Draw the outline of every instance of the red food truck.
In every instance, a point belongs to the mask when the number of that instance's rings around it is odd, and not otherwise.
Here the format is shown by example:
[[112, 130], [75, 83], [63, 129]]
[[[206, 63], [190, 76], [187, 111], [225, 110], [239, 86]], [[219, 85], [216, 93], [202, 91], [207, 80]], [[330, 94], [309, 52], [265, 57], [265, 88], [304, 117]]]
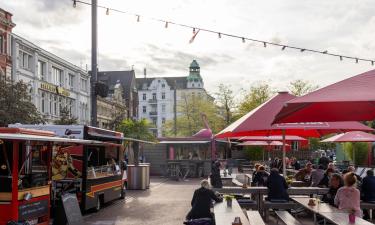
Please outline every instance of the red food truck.
[[75, 192], [83, 212], [92, 208], [99, 210], [103, 204], [116, 199], [125, 197], [125, 187], [126, 177], [122, 167], [123, 151], [123, 147], [122, 143], [124, 138], [122, 133], [94, 127], [82, 125], [28, 125], [14, 124], [9, 127], [18, 127], [52, 132], [59, 137], [84, 140], [91, 142], [72, 146], [62, 146], [53, 150], [52, 161], [52, 189], [54, 196], [53, 201], [59, 201], [59, 196], [64, 192]]
[[4, 225], [9, 221], [26, 221], [30, 224], [49, 224], [51, 199], [52, 195], [51, 190], [51, 167], [52, 151], [61, 145], [65, 146], [88, 143], [88, 141], [55, 137], [53, 132], [42, 131], [18, 128], [0, 128], [0, 221], [0, 225]]

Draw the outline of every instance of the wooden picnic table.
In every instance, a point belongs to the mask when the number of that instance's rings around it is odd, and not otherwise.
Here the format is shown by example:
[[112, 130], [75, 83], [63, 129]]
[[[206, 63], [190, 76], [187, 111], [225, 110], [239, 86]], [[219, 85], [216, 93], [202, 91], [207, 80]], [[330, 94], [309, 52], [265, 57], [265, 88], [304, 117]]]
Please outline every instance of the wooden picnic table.
[[[323, 212], [319, 214], [324, 217], [327, 220], [335, 224], [340, 225], [354, 225], [350, 223], [349, 222], [348, 213], [329, 212]], [[372, 225], [373, 223], [367, 221], [357, 216], [354, 224], [357, 225]]]
[[216, 225], [230, 225], [234, 221], [235, 217], [240, 217], [242, 224], [243, 225], [252, 225], [247, 218], [241, 208], [237, 200], [233, 199], [232, 202], [232, 207], [228, 207], [225, 199], [224, 198], [223, 202], [217, 203], [214, 204], [214, 209], [215, 219]]
[[307, 197], [294, 197], [291, 199], [306, 209], [312, 212], [313, 214], [314, 224], [318, 223], [317, 222], [317, 214], [326, 213], [342, 213], [345, 211], [340, 210], [337, 208], [328, 204], [329, 203], [316, 203], [316, 205], [310, 205], [308, 204], [311, 198]]

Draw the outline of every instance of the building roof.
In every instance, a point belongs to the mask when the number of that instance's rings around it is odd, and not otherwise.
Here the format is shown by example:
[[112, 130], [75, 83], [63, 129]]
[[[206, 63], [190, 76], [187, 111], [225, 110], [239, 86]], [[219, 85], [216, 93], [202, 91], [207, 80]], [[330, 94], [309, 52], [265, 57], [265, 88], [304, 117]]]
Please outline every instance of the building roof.
[[109, 88], [111, 90], [113, 90], [115, 85], [118, 84], [118, 80], [119, 81], [124, 90], [124, 96], [126, 100], [129, 100], [130, 96], [130, 92], [136, 90], [132, 90], [136, 87], [135, 84], [135, 75], [134, 70], [129, 70], [131, 71], [104, 71], [98, 72], [98, 81], [104, 82]]
[[180, 89], [186, 89], [187, 87], [187, 77], [185, 76], [181, 77], [159, 77], [141, 78], [136, 78], [137, 88], [140, 90], [144, 89], [143, 88], [143, 86], [146, 82], [146, 86], [149, 87], [152, 81], [156, 79], [165, 79], [170, 87]]
[[190, 65], [190, 68], [200, 68], [200, 67], [196, 60], [194, 59]]

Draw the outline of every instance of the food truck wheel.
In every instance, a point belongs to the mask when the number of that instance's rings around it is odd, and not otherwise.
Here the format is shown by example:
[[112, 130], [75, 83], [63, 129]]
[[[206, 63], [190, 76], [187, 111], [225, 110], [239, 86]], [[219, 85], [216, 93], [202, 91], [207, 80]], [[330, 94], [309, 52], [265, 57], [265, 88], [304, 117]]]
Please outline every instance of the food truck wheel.
[[101, 196], [98, 196], [97, 198], [97, 202], [95, 208], [96, 211], [99, 211], [101, 208], [102, 203], [101, 198]]

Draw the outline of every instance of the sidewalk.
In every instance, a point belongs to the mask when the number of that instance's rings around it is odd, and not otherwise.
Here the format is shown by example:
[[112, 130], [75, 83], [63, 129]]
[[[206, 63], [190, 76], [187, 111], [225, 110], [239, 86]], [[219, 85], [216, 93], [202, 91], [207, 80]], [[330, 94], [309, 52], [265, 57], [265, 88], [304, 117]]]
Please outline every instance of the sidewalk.
[[186, 214], [190, 209], [190, 203], [194, 190], [199, 187], [200, 179], [194, 179], [187, 181], [182, 181], [178, 182], [157, 178], [151, 178], [151, 189], [144, 191], [127, 191], [127, 197], [125, 201], [116, 201], [107, 206], [97, 213], [92, 213], [85, 216], [85, 220], [86, 224], [105, 225], [177, 225], [182, 224]]

